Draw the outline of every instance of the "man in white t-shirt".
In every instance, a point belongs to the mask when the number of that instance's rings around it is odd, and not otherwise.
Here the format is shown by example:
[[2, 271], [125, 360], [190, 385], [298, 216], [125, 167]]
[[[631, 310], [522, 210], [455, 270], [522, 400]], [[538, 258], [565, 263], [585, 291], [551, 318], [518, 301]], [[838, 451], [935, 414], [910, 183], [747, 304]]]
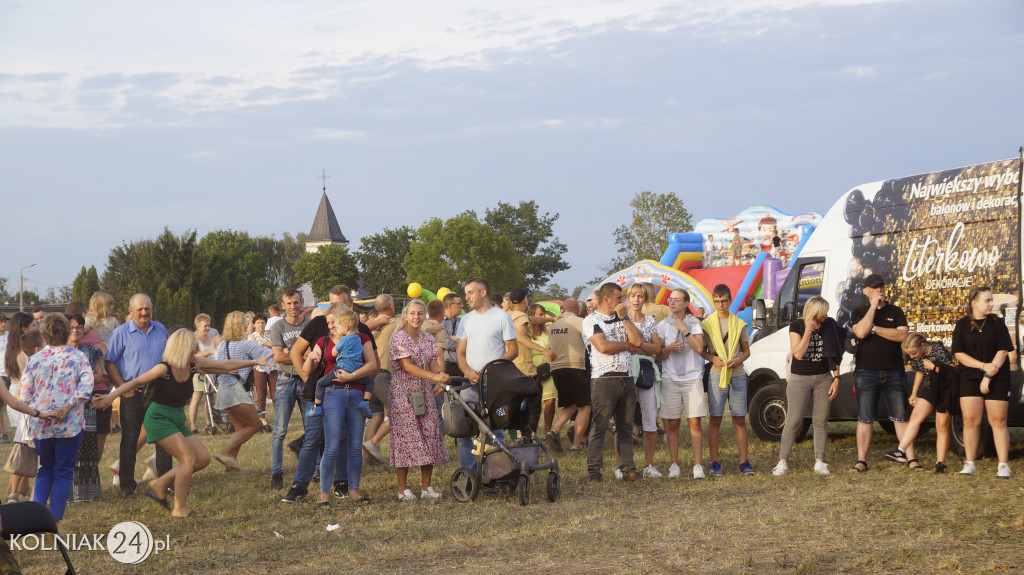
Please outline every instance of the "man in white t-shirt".
[[[517, 335], [511, 318], [507, 312], [492, 304], [489, 298], [489, 284], [482, 278], [472, 278], [464, 284], [465, 299], [470, 311], [464, 315], [458, 326], [456, 337], [459, 341], [457, 352], [458, 363], [461, 371], [474, 387], [461, 391], [460, 396], [468, 402], [474, 402], [478, 400], [477, 386], [480, 380], [480, 371], [491, 361], [498, 359], [514, 360], [518, 355]], [[471, 438], [460, 438], [456, 441], [462, 467], [476, 471], [476, 457], [472, 454], [473, 444]], [[495, 437], [502, 441], [504, 435], [502, 430], [492, 430]]]
[[670, 457], [669, 478], [680, 477], [679, 458], [679, 428], [684, 412], [689, 424], [691, 443], [694, 460], [693, 475], [697, 480], [705, 478], [702, 460], [703, 436], [700, 418], [708, 416], [708, 408], [702, 379], [704, 362], [700, 355], [704, 349], [704, 343], [700, 320], [688, 312], [690, 301], [688, 293], [683, 290], [673, 290], [667, 300], [671, 315], [658, 324], [657, 330], [664, 343], [663, 351], [659, 357], [662, 361], [662, 402], [657, 414], [666, 422], [666, 441]]
[[590, 343], [592, 407], [592, 419], [590, 427], [587, 462], [589, 483], [600, 483], [603, 464], [604, 438], [611, 416], [616, 420], [616, 442], [621, 459], [623, 479], [632, 482], [640, 479], [640, 474], [636, 471], [633, 456], [632, 425], [636, 401], [636, 390], [632, 372], [632, 354], [643, 342], [643, 336], [632, 321], [622, 321], [628, 316], [622, 300], [621, 286], [610, 282], [603, 285], [591, 297], [598, 302], [594, 312], [586, 317], [582, 324], [583, 336]]

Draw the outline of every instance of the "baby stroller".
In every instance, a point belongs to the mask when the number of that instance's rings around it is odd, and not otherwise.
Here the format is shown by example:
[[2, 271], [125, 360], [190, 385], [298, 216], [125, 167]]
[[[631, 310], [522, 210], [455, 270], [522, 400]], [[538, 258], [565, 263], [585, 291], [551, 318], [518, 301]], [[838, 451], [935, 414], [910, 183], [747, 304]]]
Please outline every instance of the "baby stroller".
[[[472, 404], [466, 402], [458, 393], [472, 385], [447, 385], [442, 420], [445, 434], [456, 438], [481, 436], [481, 447], [477, 456], [477, 472], [461, 466], [453, 475], [450, 484], [452, 494], [457, 501], [466, 502], [477, 499], [481, 487], [497, 487], [507, 494], [518, 493], [521, 505], [529, 505], [529, 475], [535, 471], [548, 470], [546, 485], [548, 501], [555, 502], [560, 498], [560, 477], [557, 459], [552, 457], [546, 445], [540, 442], [534, 432], [541, 414], [541, 389], [533, 378], [525, 375], [509, 360], [498, 359], [489, 363], [481, 370], [479, 383], [482, 400]], [[497, 441], [492, 429], [519, 429], [524, 441], [510, 447]], [[452, 383], [466, 383], [466, 378], [452, 377]], [[542, 449], [545, 463], [539, 463]]]
[[216, 376], [211, 374], [199, 374], [197, 375], [203, 383], [204, 388], [203, 395], [203, 405], [207, 420], [207, 425], [204, 430], [204, 435], [215, 435], [219, 432], [228, 433], [233, 433], [234, 429], [226, 412], [215, 408], [217, 392], [217, 387]]

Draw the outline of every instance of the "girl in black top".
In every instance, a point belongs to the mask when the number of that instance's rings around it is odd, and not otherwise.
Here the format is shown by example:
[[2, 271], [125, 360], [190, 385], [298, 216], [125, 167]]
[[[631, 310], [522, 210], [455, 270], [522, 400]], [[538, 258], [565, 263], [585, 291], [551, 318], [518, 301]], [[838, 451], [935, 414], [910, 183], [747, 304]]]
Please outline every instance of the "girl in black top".
[[924, 471], [923, 467], [913, 457], [913, 444], [923, 422], [934, 408], [935, 413], [936, 443], [936, 456], [935, 473], [946, 473], [945, 460], [949, 444], [949, 425], [952, 415], [959, 413], [959, 377], [955, 368], [951, 366], [952, 358], [950, 353], [940, 342], [927, 340], [919, 333], [909, 333], [901, 346], [915, 374], [914, 386], [908, 401], [914, 407], [899, 446], [894, 452], [884, 454], [887, 458], [900, 462], [907, 461], [907, 452], [911, 452], [909, 466], [916, 471]]
[[997, 474], [998, 478], [1010, 478], [1010, 472], [1008, 464], [1009, 444], [1007, 417], [1010, 395], [1010, 380], [1008, 354], [1014, 347], [1003, 319], [991, 313], [993, 306], [993, 293], [989, 287], [973, 288], [969, 295], [969, 314], [957, 321], [953, 333], [951, 350], [960, 364], [960, 402], [964, 423], [965, 466], [960, 473], [966, 475], [974, 475], [981, 420], [983, 411], [987, 412], [999, 461]]
[[[210, 454], [197, 435], [193, 435], [186, 424], [184, 409], [192, 397], [192, 376], [197, 372], [222, 374], [257, 365], [267, 366], [270, 355], [257, 360], [233, 360], [219, 361], [196, 356], [197, 342], [195, 335], [190, 331], [182, 329], [175, 332], [169, 337], [163, 355], [164, 361], [136, 378], [113, 390], [110, 394], [94, 398], [93, 405], [97, 408], [106, 408], [116, 398], [144, 384], [151, 383], [149, 391], [151, 400], [145, 416], [147, 435], [150, 442], [155, 442], [177, 459], [179, 464], [159, 478], [152, 480], [143, 494], [157, 501], [177, 518], [193, 517], [197, 514], [187, 506], [187, 495], [193, 473], [206, 467], [210, 461]], [[166, 497], [168, 486], [173, 483], [175, 487], [173, 507]]]

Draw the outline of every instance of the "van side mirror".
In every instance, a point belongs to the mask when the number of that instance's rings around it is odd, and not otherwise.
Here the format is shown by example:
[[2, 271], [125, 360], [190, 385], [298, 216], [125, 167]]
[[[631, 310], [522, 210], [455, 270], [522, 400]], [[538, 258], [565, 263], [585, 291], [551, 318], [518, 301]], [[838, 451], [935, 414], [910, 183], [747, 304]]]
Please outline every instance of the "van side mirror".
[[763, 299], [756, 299], [753, 305], [752, 318], [755, 329], [762, 330], [766, 328], [767, 309]]

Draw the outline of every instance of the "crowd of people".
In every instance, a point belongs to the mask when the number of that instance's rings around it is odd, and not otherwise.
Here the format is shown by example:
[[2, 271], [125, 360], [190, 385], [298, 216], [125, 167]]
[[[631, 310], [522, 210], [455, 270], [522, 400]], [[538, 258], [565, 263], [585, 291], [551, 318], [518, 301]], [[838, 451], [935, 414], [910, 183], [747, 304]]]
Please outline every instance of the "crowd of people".
[[[458, 375], [470, 385], [459, 393], [468, 403], [479, 401], [481, 371], [491, 360], [508, 359], [537, 383], [543, 402], [543, 429], [530, 430], [519, 441], [544, 441], [552, 451], [585, 454], [588, 483], [603, 481], [606, 432], [614, 433], [615, 478], [628, 482], [663, 477], [655, 462], [659, 434], [664, 433], [668, 456], [667, 478], [681, 478], [680, 426], [687, 419], [694, 479], [726, 474], [720, 455], [720, 430], [727, 407], [732, 421], [739, 473], [756, 473], [748, 458], [746, 360], [751, 353], [747, 324], [729, 311], [733, 295], [725, 284], [713, 288], [711, 313], [694, 310], [686, 290], [673, 290], [664, 305], [654, 305], [652, 286], [604, 284], [584, 302], [565, 300], [556, 314], [530, 302], [525, 288], [493, 295], [485, 278], [472, 278], [457, 292], [427, 303], [413, 298], [399, 312], [391, 295], [378, 295], [371, 313], [357, 314], [349, 287], [334, 286], [326, 308], [305, 309], [300, 291], [289, 290], [265, 313], [229, 312], [219, 332], [205, 313], [195, 317], [194, 330], [155, 322], [152, 300], [144, 293], [131, 296], [123, 322], [115, 316], [113, 297], [97, 291], [87, 304], [70, 303], [63, 314], [37, 311], [0, 318], [4, 386], [0, 390], [14, 432], [8, 502], [30, 498], [48, 506], [59, 521], [68, 502], [101, 497], [99, 465], [110, 431], [120, 429], [116, 482], [124, 499], [141, 492], [179, 518], [196, 516], [187, 498], [193, 475], [216, 460], [226, 472], [244, 471], [237, 454], [257, 432], [271, 432], [270, 488], [284, 490], [284, 443], [297, 408], [303, 433], [287, 445], [298, 456], [284, 503], [306, 498], [310, 483], [319, 484], [318, 507], [330, 507], [332, 495], [363, 505], [371, 500], [359, 490], [363, 464], [387, 464], [394, 468], [398, 502], [442, 497], [433, 480], [435, 467], [449, 461], [440, 410], [443, 387]], [[850, 333], [829, 316], [828, 301], [815, 295], [803, 303], [802, 318], [789, 325], [788, 414], [773, 475], [785, 476], [809, 402], [813, 425], [814, 473], [829, 475], [826, 448], [828, 408], [838, 392], [843, 354], [855, 343], [854, 379], [858, 405], [857, 458], [850, 471], [866, 473], [875, 415], [883, 397], [900, 443], [884, 457], [924, 471], [913, 447], [924, 420], [934, 412], [937, 431], [935, 473], [945, 473], [951, 417], [963, 415], [965, 458], [960, 474], [975, 475], [981, 422], [986, 412], [998, 456], [997, 477], [1010, 478], [1007, 416], [1010, 394], [1008, 354], [1015, 350], [1005, 323], [992, 313], [993, 295], [988, 288], [971, 289], [966, 315], [955, 323], [951, 349], [909, 331], [904, 311], [886, 299], [883, 278], [871, 274], [863, 291], [869, 302], [853, 312]], [[214, 412], [226, 414], [234, 431], [222, 449], [212, 455], [200, 437], [198, 421]], [[140, 490], [135, 475], [138, 452], [148, 442], [156, 452]], [[477, 460], [471, 438], [455, 440], [460, 466], [475, 471]], [[494, 430], [497, 441], [516, 441], [515, 431]], [[905, 381], [906, 363], [916, 375], [908, 397]], [[419, 468], [419, 494], [409, 485], [412, 468]], [[198, 409], [212, 390], [217, 399], [210, 409]], [[634, 444], [643, 445], [642, 465], [635, 463]], [[2, 411], [0, 442], [10, 441]], [[273, 405], [273, 423], [268, 423], [267, 405]]]

